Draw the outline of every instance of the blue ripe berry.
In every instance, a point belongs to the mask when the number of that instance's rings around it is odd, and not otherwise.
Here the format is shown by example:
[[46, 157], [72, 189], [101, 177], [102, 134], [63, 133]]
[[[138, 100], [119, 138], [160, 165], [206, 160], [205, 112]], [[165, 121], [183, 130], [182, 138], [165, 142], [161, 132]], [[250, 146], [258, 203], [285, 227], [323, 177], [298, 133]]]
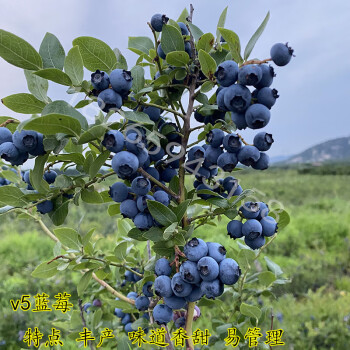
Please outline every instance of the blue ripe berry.
[[194, 116], [195, 120], [201, 123], [203, 123], [205, 119], [205, 115], [201, 114], [200, 111], [196, 110], [194, 113]]
[[232, 60], [228, 60], [221, 63], [218, 67], [214, 75], [217, 79], [217, 82], [222, 86], [227, 87], [233, 84], [237, 81], [239, 69], [238, 66], [236, 62]]
[[160, 171], [160, 177], [161, 181], [163, 181], [169, 183], [172, 179], [173, 177], [177, 175], [177, 170], [169, 167], [166, 167]]
[[189, 41], [185, 41], [185, 52], [190, 56], [188, 57], [192, 58], [192, 49], [191, 45]]
[[175, 295], [179, 297], [185, 297], [189, 295], [191, 293], [192, 289], [192, 285], [186, 282], [181, 278], [181, 274], [180, 273], [176, 273], [172, 278], [171, 280], [171, 284], [172, 290]]
[[91, 312], [87, 310], [89, 309], [87, 308], [89, 308], [93, 305], [90, 303], [85, 303], [83, 307], [83, 310], [87, 313]]
[[262, 233], [265, 237], [269, 237], [274, 235], [277, 231], [278, 227], [276, 220], [272, 217], [268, 216], [264, 216], [260, 221], [260, 222], [262, 226]]
[[235, 190], [238, 186], [238, 180], [232, 176], [227, 176], [229, 177], [224, 178], [222, 182], [222, 186], [224, 187], [225, 191], [230, 192], [233, 190], [231, 189]]
[[130, 177], [131, 176], [136, 173], [137, 170], [139, 166], [139, 161], [137, 157], [137, 156], [132, 153], [126, 151], [122, 151], [116, 154], [115, 154], [112, 160], [112, 169], [122, 178]]
[[240, 84], [244, 85], [248, 85], [250, 86], [255, 85], [259, 83], [262, 77], [262, 71], [259, 65], [246, 65], [239, 69], [238, 78]]
[[178, 310], [184, 308], [186, 305], [186, 300], [182, 297], [178, 297], [174, 295], [170, 297], [165, 297], [164, 300], [165, 305], [166, 305], [173, 310]]
[[212, 129], [212, 130], [208, 132], [206, 136], [206, 140], [208, 144], [215, 148], [217, 148], [221, 146], [224, 138], [224, 132], [220, 129]]
[[[209, 186], [203, 183], [201, 183], [201, 184], [197, 186], [196, 190], [198, 191], [203, 190], [211, 190], [213, 189]], [[210, 194], [206, 194], [202, 193], [204, 194], [199, 193], [198, 195], [197, 193], [198, 197], [199, 197], [205, 200], [206, 200], [212, 197]]]
[[147, 213], [139, 213], [133, 218], [133, 222], [138, 229], [143, 230], [147, 230], [153, 226], [153, 219], [151, 215]]
[[260, 156], [259, 160], [255, 163], [252, 164], [252, 168], [258, 170], [266, 170], [269, 166], [269, 156], [265, 153], [260, 152]]
[[158, 276], [165, 275], [169, 277], [172, 271], [172, 267], [170, 265], [169, 261], [165, 258], [161, 258], [157, 260], [155, 264], [155, 274]]
[[248, 240], [253, 240], [257, 238], [262, 235], [262, 226], [260, 222], [258, 220], [254, 219], [249, 219], [243, 224], [242, 228], [242, 232], [245, 237], [247, 237]]
[[237, 153], [240, 149], [242, 146], [241, 140], [240, 139], [238, 135], [234, 133], [232, 133], [226, 135], [223, 140], [223, 145], [225, 149], [229, 152], [233, 153]]
[[148, 212], [147, 207], [147, 200], [155, 200], [153, 196], [149, 195], [143, 195], [145, 196], [140, 196], [138, 197], [136, 203], [137, 201], [137, 207], [140, 212]]
[[29, 155], [27, 152], [19, 152], [17, 158], [13, 159], [10, 161], [11, 165], [16, 165], [16, 166], [24, 164], [28, 159]]
[[181, 277], [184, 281], [189, 283], [192, 284], [196, 284], [200, 282], [200, 275], [197, 269], [197, 263], [192, 261], [186, 260], [188, 261], [183, 262], [181, 266], [180, 267], [180, 271]]
[[168, 206], [170, 204], [170, 200], [169, 196], [165, 191], [159, 190], [155, 192], [154, 193], [154, 199], [159, 202], [166, 206]]
[[135, 307], [140, 311], [146, 311], [148, 308], [150, 304], [150, 303], [149, 299], [145, 296], [139, 296], [135, 301]]
[[204, 295], [209, 299], [214, 299], [217, 297], [218, 297], [223, 294], [224, 290], [224, 286], [222, 282], [218, 279], [216, 279], [212, 281], [202, 281], [201, 286], [202, 287], [200, 287], [203, 294]]
[[255, 250], [261, 248], [265, 243], [265, 237], [262, 235], [257, 238], [253, 240], [249, 240], [246, 236], [245, 238], [245, 241], [246, 245], [250, 247], [251, 249]]
[[193, 146], [188, 152], [188, 160], [191, 161], [199, 159], [204, 159], [205, 150], [203, 147], [199, 146]]
[[210, 170], [204, 167], [200, 167], [195, 175], [197, 180], [198, 180], [202, 181], [201, 180], [210, 178], [211, 174]]
[[258, 89], [271, 86], [273, 79], [276, 75], [273, 67], [266, 64], [265, 64], [260, 65], [260, 66], [262, 73], [262, 77], [258, 84], [254, 85], [255, 88]]
[[132, 133], [128, 133], [125, 140], [125, 144], [127, 151], [134, 153], [136, 155], [138, 155], [145, 147], [146, 146], [143, 138], [139, 133], [135, 132], [130, 132]]
[[16, 163], [20, 153], [19, 151], [12, 142], [5, 142], [0, 145], [0, 155], [3, 160], [10, 162], [13, 166], [15, 162]]
[[42, 214], [46, 214], [52, 211], [53, 211], [54, 206], [52, 201], [48, 200], [45, 201], [41, 203], [37, 204], [37, 211]]
[[24, 172], [22, 177], [23, 181], [29, 185], [31, 185], [30, 178], [30, 171], [28, 170]]
[[159, 108], [151, 106], [150, 106], [143, 108], [143, 112], [146, 113], [153, 122], [157, 122], [160, 119], [161, 115], [161, 110]]
[[259, 132], [259, 133], [255, 135], [253, 142], [254, 146], [260, 151], [262, 152], [267, 151], [270, 149], [274, 141], [272, 134], [271, 134], [264, 132]]
[[240, 84], [235, 84], [230, 86], [225, 90], [224, 101], [225, 105], [228, 110], [233, 112], [242, 113], [250, 106], [251, 102], [251, 93], [249, 89], [245, 86]]
[[162, 304], [158, 304], [154, 307], [153, 312], [153, 317], [155, 322], [160, 325], [169, 323], [172, 319], [173, 313], [172, 309], [167, 306], [168, 305]]
[[208, 252], [208, 248], [207, 245], [202, 239], [198, 238], [193, 238], [189, 241], [188, 241], [184, 247], [184, 253], [189, 260], [195, 262], [199, 261], [202, 257], [206, 256]]
[[220, 264], [220, 273], [219, 275], [221, 282], [227, 285], [231, 285], [235, 284], [238, 280], [241, 274], [241, 270], [240, 270], [239, 266], [235, 260], [228, 258], [223, 260]]
[[126, 281], [130, 282], [134, 282], [134, 281], [133, 274], [134, 276], [133, 272], [132, 272], [128, 270], [126, 270], [124, 274], [124, 277]]
[[98, 100], [97, 98], [98, 105], [101, 109], [103, 111], [107, 113], [111, 110], [113, 110], [120, 109], [122, 105], [122, 99], [121, 95], [116, 92], [112, 89], [105, 89], [107, 90], [103, 90], [98, 96]]
[[279, 97], [278, 92], [276, 89], [270, 89], [269, 87], [265, 87], [265, 88], [260, 89], [257, 94], [257, 102], [264, 105], [268, 108], [271, 109], [271, 108], [275, 103], [277, 98]]
[[177, 329], [181, 328], [185, 329], [186, 322], [186, 318], [183, 316], [178, 318], [177, 318], [175, 322], [174, 323], [174, 324]]
[[161, 32], [163, 27], [163, 25], [167, 23], [169, 19], [166, 15], [158, 14], [154, 14], [151, 19], [151, 25], [154, 30], [158, 32]]
[[[138, 276], [138, 275], [134, 273], [133, 276], [134, 283], [135, 282], [137, 282], [141, 280], [142, 278], [142, 276]], [[140, 270], [136, 268], [136, 269], [133, 270], [137, 272], [140, 273]]]
[[153, 288], [155, 292], [156, 295], [162, 297], [169, 297], [173, 295], [173, 293], [171, 285], [171, 278], [165, 275], [160, 275], [162, 276], [159, 276], [155, 279]]
[[116, 315], [117, 317], [122, 319], [125, 315], [126, 314], [122, 311], [123, 310], [119, 308], [115, 308], [114, 313], [115, 317]]
[[8, 180], [4, 178], [0, 178], [0, 186], [5, 186], [10, 184], [11, 182]]
[[238, 162], [238, 160], [236, 154], [227, 152], [222, 154], [218, 157], [217, 164], [223, 171], [228, 172], [232, 172], [233, 170], [236, 166]]
[[245, 114], [233, 112], [231, 114], [231, 119], [234, 123], [236, 126], [236, 128], [240, 130], [245, 129], [247, 128], [247, 124], [245, 118]]
[[12, 142], [12, 134], [10, 130], [5, 127], [0, 127], [0, 145], [5, 142]]
[[143, 293], [146, 297], [152, 297], [154, 296], [153, 289], [152, 290], [153, 282], [151, 281], [149, 281], [147, 282], [143, 285], [142, 291]]
[[197, 267], [199, 271], [200, 275], [203, 281], [212, 281], [216, 279], [219, 274], [219, 266], [216, 260], [211, 257], [207, 256], [202, 258], [198, 261]]
[[94, 89], [98, 90], [96, 91], [101, 91], [109, 88], [110, 81], [109, 78], [108, 74], [106, 72], [98, 70], [96, 70], [96, 72], [91, 74], [91, 83]]
[[130, 90], [132, 86], [132, 81], [133, 79], [131, 75], [131, 73], [132, 72], [121, 69], [114, 69], [110, 74], [110, 82], [112, 87], [115, 92], [122, 96], [128, 93]]
[[44, 180], [49, 184], [50, 184], [54, 183], [57, 176], [57, 173], [53, 170], [49, 170], [51, 171], [46, 171], [43, 176]]
[[287, 65], [290, 61], [293, 55], [294, 51], [291, 47], [288, 46], [288, 42], [287, 44], [277, 43], [271, 48], [270, 53], [272, 61], [278, 66], [283, 66]]
[[259, 129], [264, 127], [269, 123], [271, 115], [270, 111], [265, 105], [257, 103], [250, 106], [247, 110], [245, 114], [246, 124], [247, 122], [248, 127], [252, 129]]
[[158, 45], [157, 52], [158, 56], [162, 59], [166, 59], [166, 55], [162, 48], [160, 42]]
[[132, 327], [132, 322], [128, 323], [127, 323], [124, 328], [125, 332], [128, 333], [134, 332], [134, 329]]
[[121, 323], [124, 325], [126, 325], [130, 323], [131, 326], [130, 320], [131, 322], [131, 318], [130, 314], [124, 314], [126, 315], [122, 318]]
[[203, 293], [200, 287], [196, 286], [193, 286], [191, 293], [187, 296], [185, 298], [186, 301], [189, 302], [195, 302], [201, 299], [203, 295]]
[[133, 219], [138, 213], [138, 209], [135, 201], [131, 199], [127, 199], [122, 202], [121, 203], [120, 208], [120, 212], [125, 218], [129, 218]]
[[180, 26], [181, 34], [184, 35], [189, 35], [189, 32], [187, 26], [182, 22], [178, 22], [179, 28]]
[[269, 208], [267, 204], [263, 202], [258, 202], [260, 210], [259, 217], [258, 215], [257, 220], [259, 220], [259, 221], [264, 217], [268, 216], [269, 212]]
[[136, 300], [136, 299], [138, 296], [139, 295], [135, 292], [130, 292], [127, 294], [127, 298], [131, 299]]
[[246, 219], [254, 219], [258, 217], [260, 212], [260, 210], [259, 203], [249, 201], [251, 202], [247, 202], [239, 208], [239, 210]]
[[146, 167], [148, 168], [144, 169], [147, 173], [157, 180], [159, 180], [160, 176], [158, 170], [153, 167]]
[[153, 145], [149, 150], [150, 160], [156, 162], [160, 160], [165, 156], [165, 152], [164, 149], [159, 146]]
[[139, 166], [141, 167], [145, 167], [147, 168], [150, 164], [150, 158], [148, 154], [148, 152], [146, 148], [145, 148], [141, 150], [140, 151], [137, 155], [138, 160], [139, 162]]
[[118, 153], [122, 151], [124, 147], [125, 143], [124, 136], [120, 131], [116, 130], [109, 130], [104, 136], [104, 138], [102, 142], [102, 145], [106, 147], [106, 149], [110, 150], [111, 152]]
[[231, 238], [235, 239], [243, 237], [242, 228], [243, 225], [241, 221], [237, 220], [232, 220], [227, 224], [227, 228], [228, 234]]
[[260, 153], [258, 149], [254, 146], [246, 145], [247, 146], [243, 146], [238, 153], [237, 158], [238, 156], [238, 161], [242, 164], [248, 166], [250, 166], [259, 160], [260, 156]]
[[38, 137], [37, 144], [35, 148], [29, 152], [31, 155], [35, 156], [44, 155], [46, 153], [44, 148], [43, 139], [43, 134], [39, 133], [37, 133]]
[[115, 182], [109, 189], [109, 195], [113, 200], [114, 201], [120, 203], [127, 199], [129, 194], [129, 190], [127, 186], [122, 182]]
[[205, 150], [205, 152], [204, 156], [206, 161], [213, 165], [217, 164], [217, 161], [219, 157], [223, 152], [224, 151], [220, 148], [219, 147], [217, 148], [210, 146]]
[[208, 250], [208, 256], [212, 258], [218, 263], [220, 263], [226, 256], [226, 250], [224, 246], [223, 246], [219, 243], [211, 242], [207, 242]]
[[15, 131], [13, 135], [13, 143], [20, 152], [28, 152], [33, 151], [36, 147], [38, 143], [38, 133], [34, 131], [28, 130], [22, 130], [21, 132]]
[[222, 88], [217, 94], [217, 98], [216, 99], [219, 110], [227, 112], [228, 110], [225, 104], [224, 99], [225, 94], [226, 90], [226, 88]]

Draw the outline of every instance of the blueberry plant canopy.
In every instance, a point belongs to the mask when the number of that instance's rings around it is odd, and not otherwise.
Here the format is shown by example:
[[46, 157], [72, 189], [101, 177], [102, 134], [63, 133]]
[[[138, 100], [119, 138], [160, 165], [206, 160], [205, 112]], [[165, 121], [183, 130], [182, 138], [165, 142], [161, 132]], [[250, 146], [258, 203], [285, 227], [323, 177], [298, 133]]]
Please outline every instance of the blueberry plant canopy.
[[[268, 22], [269, 12], [242, 52], [239, 36], [225, 26], [227, 7], [221, 14], [215, 34], [207, 33], [196, 27], [191, 6], [190, 11], [184, 10], [176, 21], [163, 14], [155, 14], [148, 24], [151, 37], [129, 37], [128, 49], [137, 55], [136, 66], [130, 67], [119, 49], [113, 49], [101, 40], [87, 36], [74, 39], [72, 48], [66, 53], [59, 41], [53, 34], [47, 33], [38, 51], [26, 41], [4, 30], [0, 30], [0, 56], [9, 63], [23, 69], [30, 93], [19, 93], [2, 98], [2, 102], [9, 110], [31, 116], [21, 123], [9, 115], [0, 117], [0, 154], [2, 161], [0, 196], [1, 215], [17, 215], [37, 222], [46, 234], [55, 242], [53, 260], [44, 262], [31, 273], [34, 278], [49, 278], [68, 269], [82, 275], [76, 289], [80, 299], [88, 300], [97, 295], [93, 303], [80, 304], [84, 320], [79, 322], [79, 310], [73, 310], [60, 326], [73, 338], [84, 323], [96, 334], [105, 327], [116, 329], [118, 335], [104, 344], [106, 348], [130, 349], [135, 346], [126, 334], [140, 328], [146, 331], [166, 325], [183, 328], [192, 336], [195, 321], [200, 312], [205, 319], [206, 307], [217, 306], [219, 314], [211, 322], [216, 333], [210, 341], [210, 349], [224, 349], [227, 328], [235, 327], [241, 340], [240, 348], [249, 348], [243, 335], [248, 328], [268, 323], [271, 309], [258, 306], [257, 297], [273, 295], [271, 286], [288, 282], [279, 266], [265, 256], [263, 261], [259, 259], [267, 246], [289, 222], [289, 215], [281, 208], [269, 208], [253, 190], [243, 189], [233, 174], [244, 166], [263, 171], [269, 166], [268, 150], [274, 142], [272, 134], [259, 130], [253, 140], [246, 141], [238, 130], [264, 128], [270, 122], [272, 108], [278, 97], [277, 90], [270, 88], [276, 76], [272, 64], [283, 66], [290, 62], [294, 51], [286, 44], [275, 44], [264, 59], [249, 59], [254, 46]], [[82, 202], [101, 205], [107, 203], [110, 220], [118, 220], [118, 238], [110, 250], [102, 252], [96, 245], [93, 231], [81, 232], [75, 227], [65, 227], [65, 220], [72, 206], [78, 206]], [[206, 242], [199, 236], [203, 225], [214, 225], [224, 217], [229, 219], [226, 232], [232, 240], [226, 248], [215, 242]], [[49, 83], [67, 86], [68, 99], [54, 101], [47, 95]], [[88, 105], [95, 113], [94, 122], [90, 125], [81, 110]], [[20, 168], [29, 158], [35, 160], [33, 169], [24, 171]], [[45, 214], [56, 227], [51, 231], [42, 220]], [[195, 349], [191, 337], [186, 342], [187, 349]], [[169, 349], [175, 349], [171, 340], [167, 337]], [[152, 349], [152, 345], [142, 344], [143, 349]], [[89, 346], [94, 349], [97, 343], [91, 342]], [[89, 70], [89, 80], [84, 79]]]

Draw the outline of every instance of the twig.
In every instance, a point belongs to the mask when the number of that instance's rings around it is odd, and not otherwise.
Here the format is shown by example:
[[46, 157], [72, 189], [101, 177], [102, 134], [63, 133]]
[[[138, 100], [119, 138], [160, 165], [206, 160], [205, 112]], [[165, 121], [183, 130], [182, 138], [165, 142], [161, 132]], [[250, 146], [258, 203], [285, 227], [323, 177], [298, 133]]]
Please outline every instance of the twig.
[[[82, 299], [79, 299], [78, 303], [79, 303], [80, 312], [80, 316], [82, 320], [83, 325], [86, 329], [87, 327], [84, 315], [84, 309], [82, 303]], [[91, 340], [88, 340], [88, 343], [91, 350], [93, 350], [94, 349], [92, 344]]]
[[165, 111], [167, 111], [175, 115], [177, 115], [181, 117], [182, 118], [186, 117], [181, 113], [173, 109], [159, 105], [152, 103], [148, 103], [141, 101], [139, 101], [141, 105], [155, 107]]
[[269, 59], [261, 60], [253, 59], [245, 62], [240, 65], [240, 67], [251, 64], [260, 64], [258, 65], [266, 63], [270, 61], [272, 61], [272, 59], [271, 58], [267, 58]]
[[174, 350], [174, 347], [172, 342], [171, 339], [167, 325], [162, 325], [165, 329], [166, 330], [165, 339], [166, 341], [169, 345], [167, 347], [168, 350]]
[[17, 122], [13, 119], [9, 119], [7, 120], [1, 124], [0, 123], [0, 127], [6, 127], [8, 124], [15, 123]]
[[247, 143], [241, 135], [237, 133], [237, 135], [241, 140], [244, 145], [252, 145], [248, 143]]
[[154, 30], [150, 22], [147, 22], [147, 23], [151, 30], [153, 34], [155, 43], [156, 56], [155, 60], [157, 63], [160, 74], [162, 74], [162, 68], [160, 64], [158, 53], [158, 46], [159, 46], [155, 31]]

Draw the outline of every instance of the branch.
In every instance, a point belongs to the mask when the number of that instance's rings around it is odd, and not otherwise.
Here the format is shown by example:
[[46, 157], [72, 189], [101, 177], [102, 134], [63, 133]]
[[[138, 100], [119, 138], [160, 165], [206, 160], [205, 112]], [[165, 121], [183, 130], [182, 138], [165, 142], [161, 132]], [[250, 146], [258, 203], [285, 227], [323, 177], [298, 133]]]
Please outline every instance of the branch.
[[13, 119], [9, 119], [7, 120], [1, 124], [0, 123], [0, 127], [6, 127], [8, 124], [15, 123], [17, 122]]
[[189, 336], [189, 339], [187, 339], [187, 345], [188, 345], [187, 349], [189, 350], [193, 350], [194, 348], [194, 346], [193, 341], [191, 336], [192, 334], [192, 327], [194, 312], [195, 307], [196, 303], [194, 302], [190, 302], [188, 303], [186, 319], [186, 324], [185, 328], [188, 336]]
[[240, 65], [240, 67], [247, 65], [254, 64], [260, 64], [258, 65], [266, 63], [270, 61], [272, 61], [272, 59], [271, 58], [267, 58], [269, 59], [261, 60], [253, 59], [245, 62]]
[[148, 103], [141, 101], [140, 102], [141, 105], [155, 107], [165, 111], [167, 111], [175, 115], [177, 115], [181, 117], [182, 118], [186, 117], [181, 113], [173, 109], [166, 107], [162, 106], [152, 103]]

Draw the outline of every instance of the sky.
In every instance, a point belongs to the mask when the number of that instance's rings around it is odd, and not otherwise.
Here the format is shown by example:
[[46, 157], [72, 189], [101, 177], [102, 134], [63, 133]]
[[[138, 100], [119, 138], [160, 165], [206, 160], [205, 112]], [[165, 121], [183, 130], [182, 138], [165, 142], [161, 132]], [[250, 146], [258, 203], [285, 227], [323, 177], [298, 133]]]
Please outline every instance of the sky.
[[[350, 115], [348, 111], [350, 59], [350, 46], [346, 37], [350, 32], [350, 2], [342, 0], [325, 1], [313, 0], [295, 0], [291, 1], [267, 0], [223, 1], [191, 0], [195, 10], [193, 21], [204, 33], [211, 32], [215, 34], [217, 22], [221, 12], [228, 5], [228, 13], [225, 27], [233, 30], [240, 36], [242, 50], [269, 10], [271, 14], [270, 21], [250, 56], [262, 59], [269, 57], [270, 48], [277, 42], [289, 42], [295, 51], [295, 55], [290, 64], [284, 67], [276, 67], [277, 76], [272, 86], [278, 90], [280, 96], [272, 110], [270, 122], [263, 130], [273, 134], [275, 143], [269, 152], [270, 156], [291, 155], [298, 153], [320, 142], [339, 137], [350, 136]], [[130, 68], [135, 64], [136, 55], [127, 49], [128, 36], [151, 36], [147, 23], [154, 13], [165, 13], [169, 17], [176, 20], [184, 8], [189, 6], [190, 2], [179, 0], [170, 2], [152, 0], [142, 1], [130, 0], [126, 1], [104, 0], [100, 2], [84, 0], [36, 1], [18, 0], [7, 1], [1, 0], [1, 9], [2, 15], [0, 27], [17, 35], [28, 41], [38, 50], [46, 32], [51, 32], [59, 38], [67, 53], [72, 46], [72, 39], [81, 36], [92, 36], [103, 40], [113, 48], [118, 47], [127, 59]], [[0, 58], [0, 69], [2, 80], [0, 87], [0, 97], [27, 91], [26, 81], [22, 70], [9, 64]], [[53, 87], [50, 83], [49, 96], [53, 99], [66, 99], [65, 87]], [[18, 115], [0, 104], [0, 115], [16, 117], [22, 121], [29, 116]], [[249, 143], [257, 131], [243, 131], [242, 134]], [[82, 110], [84, 114], [89, 115], [89, 111]]]

